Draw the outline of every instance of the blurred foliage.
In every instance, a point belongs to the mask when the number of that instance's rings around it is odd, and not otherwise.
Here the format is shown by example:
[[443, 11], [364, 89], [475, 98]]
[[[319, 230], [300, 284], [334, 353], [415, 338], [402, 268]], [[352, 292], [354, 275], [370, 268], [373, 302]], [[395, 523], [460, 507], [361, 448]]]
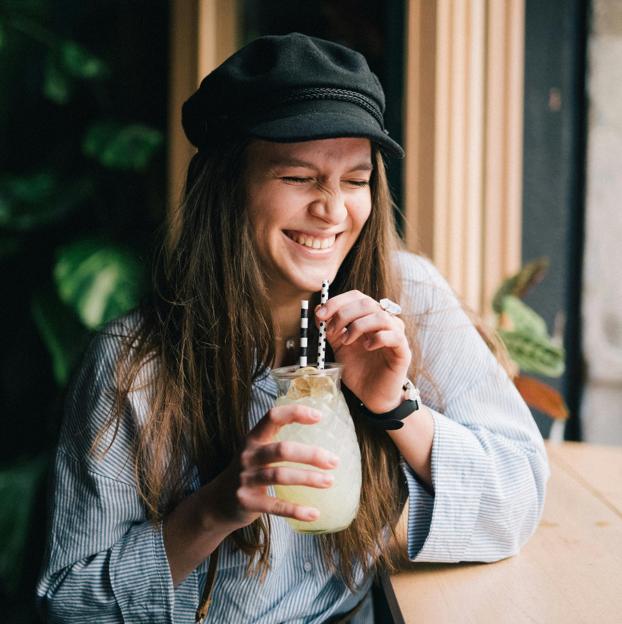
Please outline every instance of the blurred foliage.
[[503, 300], [508, 295], [520, 298], [524, 297], [528, 291], [541, 281], [548, 270], [549, 262], [548, 258], [539, 258], [526, 264], [519, 272], [505, 280], [498, 289], [493, 298], [492, 306], [495, 313], [500, 314], [502, 311]]
[[80, 240], [58, 250], [57, 262], [54, 268], [54, 276], [58, 293], [63, 302], [75, 311], [85, 327], [95, 329], [135, 307], [139, 302], [144, 282], [142, 267], [137, 257], [129, 250], [95, 240]]
[[35, 496], [45, 470], [46, 462], [45, 456], [40, 456], [33, 459], [20, 462], [5, 470], [0, 471], [0, 499], [2, 503], [0, 507], [0, 533], [4, 545], [0, 550], [0, 573], [10, 591], [16, 591], [24, 562], [23, 552], [27, 544], [32, 517]]
[[561, 337], [549, 335], [545, 322], [534, 310], [524, 303], [521, 299], [529, 290], [543, 279], [549, 264], [547, 258], [540, 258], [527, 264], [516, 274], [506, 279], [498, 289], [493, 298], [492, 307], [497, 316], [497, 331], [517, 369], [515, 380], [516, 386], [527, 403], [553, 418], [564, 419], [568, 416], [568, 410], [562, 397], [555, 389], [521, 373], [533, 373], [549, 377], [558, 377], [563, 374], [565, 366], [565, 352], [561, 342]]
[[6, 231], [27, 231], [57, 223], [75, 209], [79, 209], [93, 192], [92, 180], [84, 178], [62, 183], [53, 171], [48, 170], [21, 176], [6, 176], [0, 180], [0, 226]]
[[96, 0], [87, 4], [76, 0], [0, 0], [0, 261], [4, 285], [1, 366], [3, 433], [0, 443], [0, 599], [3, 622], [38, 622], [34, 614], [34, 581], [40, 568], [45, 525], [44, 480], [56, 441], [66, 387], [94, 330], [137, 305], [146, 288], [146, 270], [156, 232], [164, 213], [164, 134], [166, 111], [168, 4], [165, 0]]
[[162, 142], [162, 136], [160, 132], [144, 126], [136, 124], [124, 126], [114, 122], [102, 122], [94, 125], [89, 129], [83, 143], [83, 150], [85, 154], [97, 160], [104, 166], [112, 168], [144, 171], [149, 165], [154, 152], [159, 148]]
[[88, 330], [79, 320], [76, 314], [67, 308], [60, 299], [57, 291], [53, 286], [47, 285], [33, 292], [31, 303], [31, 314], [51, 358], [52, 370], [56, 382], [62, 389], [66, 386], [84, 348], [89, 336]]

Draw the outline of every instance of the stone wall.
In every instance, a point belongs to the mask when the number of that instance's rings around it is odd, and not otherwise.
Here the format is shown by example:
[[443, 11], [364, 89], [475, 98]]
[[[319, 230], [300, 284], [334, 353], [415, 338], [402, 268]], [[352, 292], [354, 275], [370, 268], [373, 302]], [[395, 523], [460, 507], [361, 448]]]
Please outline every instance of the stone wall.
[[622, 2], [618, 0], [592, 0], [592, 29], [589, 41], [588, 76], [589, 110], [586, 203], [586, 226], [583, 305], [583, 345], [587, 376], [581, 412], [584, 441], [608, 444], [622, 444]]

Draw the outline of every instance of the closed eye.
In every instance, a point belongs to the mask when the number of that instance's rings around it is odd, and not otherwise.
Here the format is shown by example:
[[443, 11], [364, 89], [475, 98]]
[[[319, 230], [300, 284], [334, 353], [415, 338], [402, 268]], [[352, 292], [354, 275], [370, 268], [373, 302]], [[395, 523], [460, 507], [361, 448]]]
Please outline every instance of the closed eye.
[[[284, 175], [281, 179], [288, 184], [298, 185], [302, 185], [306, 184], [315, 180], [315, 178], [311, 177], [285, 176]], [[343, 180], [344, 183], [354, 187], [361, 188], [369, 186], [369, 181], [364, 179], [358, 180], [350, 179], [352, 180]]]
[[306, 177], [285, 176], [281, 178], [282, 180], [289, 184], [303, 184], [307, 183], [313, 179], [309, 177], [307, 177]]

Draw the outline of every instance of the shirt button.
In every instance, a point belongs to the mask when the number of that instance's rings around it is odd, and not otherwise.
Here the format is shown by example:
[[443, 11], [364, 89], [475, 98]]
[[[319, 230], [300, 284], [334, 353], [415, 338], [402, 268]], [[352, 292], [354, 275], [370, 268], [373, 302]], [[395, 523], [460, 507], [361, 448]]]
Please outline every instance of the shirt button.
[[312, 563], [309, 561], [305, 561], [303, 565], [303, 567], [306, 572], [310, 572], [312, 569]]

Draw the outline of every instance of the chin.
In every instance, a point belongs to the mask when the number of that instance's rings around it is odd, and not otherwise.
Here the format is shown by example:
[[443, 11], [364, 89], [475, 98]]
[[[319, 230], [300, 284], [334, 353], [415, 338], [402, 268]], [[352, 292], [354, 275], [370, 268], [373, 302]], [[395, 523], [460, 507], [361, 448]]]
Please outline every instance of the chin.
[[297, 289], [302, 293], [313, 293], [318, 292], [321, 290], [323, 279], [329, 279], [332, 284], [333, 274], [323, 274], [317, 278], [310, 276], [306, 279], [302, 280], [299, 279], [291, 282], [292, 287]]
[[300, 271], [295, 274], [290, 273], [287, 277], [287, 280], [292, 287], [302, 292], [320, 292], [323, 280], [329, 279], [332, 284], [338, 270], [333, 267], [323, 267], [317, 266], [315, 267], [301, 267]]

